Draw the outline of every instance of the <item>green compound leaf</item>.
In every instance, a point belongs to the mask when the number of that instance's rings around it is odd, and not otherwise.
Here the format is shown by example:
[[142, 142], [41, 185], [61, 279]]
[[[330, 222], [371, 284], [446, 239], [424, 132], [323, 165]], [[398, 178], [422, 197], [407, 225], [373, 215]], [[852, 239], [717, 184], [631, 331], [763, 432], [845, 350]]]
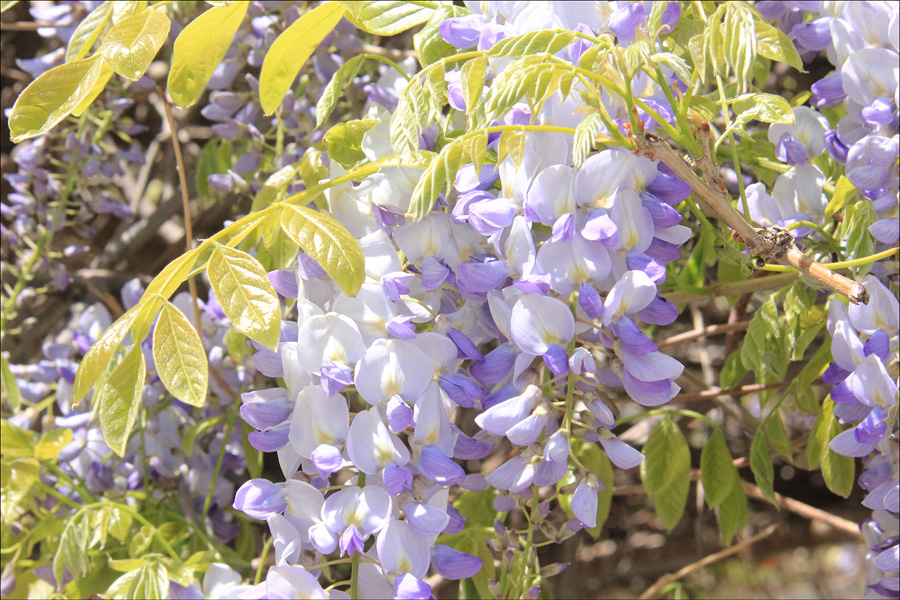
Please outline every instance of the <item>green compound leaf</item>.
[[515, 56], [519, 57], [534, 54], [544, 53], [555, 54], [576, 40], [577, 36], [574, 32], [558, 30], [540, 30], [502, 39], [491, 48], [487, 55], [493, 58]]
[[358, 242], [354, 236], [332, 217], [303, 206], [287, 206], [284, 211], [281, 221], [282, 228], [292, 240], [323, 268], [346, 295], [355, 296], [359, 291], [365, 279], [365, 259]]
[[169, 18], [160, 11], [148, 9], [138, 14], [126, 17], [115, 24], [104, 38], [101, 47], [101, 56], [119, 75], [131, 80], [138, 80], [149, 66], [166, 39], [170, 28]]
[[379, 123], [380, 119], [363, 119], [361, 120], [353, 120], [337, 124], [325, 134], [324, 139], [327, 145], [329, 158], [336, 161], [348, 170], [365, 158], [361, 145], [363, 137], [366, 133]]
[[101, 77], [106, 66], [99, 55], [91, 58], [69, 62], [49, 70], [32, 82], [17, 98], [9, 118], [9, 124], [11, 139], [15, 143], [44, 133], [60, 122], [71, 113], [87, 98], [93, 99], [96, 95], [95, 84]]
[[23, 457], [8, 461], [2, 461], [2, 503], [0, 503], [0, 515], [5, 523], [9, 523], [21, 516], [30, 507], [21, 505], [29, 496], [32, 486], [38, 481], [41, 468], [40, 462], [33, 458]]
[[387, 36], [395, 35], [427, 21], [435, 9], [415, 3], [402, 1], [341, 1], [340, 3], [347, 11], [346, 17], [359, 28], [374, 35]]
[[20, 391], [15, 378], [10, 371], [8, 362], [5, 357], [0, 357], [0, 375], [2, 375], [2, 391], [8, 405], [12, 411], [16, 411], [20, 406], [22, 398]]
[[397, 154], [402, 158], [409, 158], [419, 149], [419, 129], [425, 127], [430, 116], [425, 89], [419, 76], [415, 76], [407, 85], [400, 97], [397, 108], [391, 117], [390, 126], [391, 144]]
[[343, 88], [356, 77], [361, 67], [361, 62], [366, 57], [360, 56], [355, 56], [346, 62], [339, 68], [323, 90], [322, 95], [316, 105], [316, 128], [320, 127], [328, 118], [331, 114], [336, 106]]
[[461, 69], [461, 83], [466, 104], [467, 112], [471, 113], [481, 100], [483, 94], [487, 68], [487, 61], [485, 57], [477, 57], [466, 62]]
[[778, 29], [764, 22], [758, 20], [754, 24], [758, 55], [771, 59], [788, 63], [800, 72], [804, 72], [802, 60], [794, 44], [788, 36]]
[[137, 344], [129, 350], [123, 360], [114, 370], [100, 392], [100, 403], [99, 414], [102, 431], [107, 444], [119, 456], [123, 456], [140, 404], [146, 371], [145, 363], [141, 346]]
[[87, 553], [89, 545], [90, 531], [90, 522], [87, 513], [78, 513], [68, 520], [60, 538], [60, 542], [53, 560], [53, 573], [57, 582], [62, 582], [65, 569], [69, 571], [74, 578], [81, 579], [87, 574], [89, 565]]
[[703, 488], [709, 508], [714, 508], [718, 506], [730, 496], [734, 487], [740, 486], [740, 478], [722, 433], [716, 430], [707, 442], [701, 454], [701, 471]]
[[226, 315], [236, 328], [244, 334], [270, 348], [275, 349], [278, 345], [281, 320], [281, 314], [278, 298], [263, 267], [255, 258], [244, 252], [225, 246], [217, 245], [208, 264], [208, 274], [212, 288]]
[[338, 3], [328, 2], [316, 7], [303, 15], [278, 36], [265, 56], [260, 75], [259, 88], [261, 105], [265, 114], [270, 116], [278, 108], [301, 68], [327, 34], [331, 32], [344, 15], [344, 9]]
[[153, 344], [153, 354], [157, 371], [163, 384], [172, 395], [183, 402], [195, 406], [202, 406], [205, 402], [208, 383], [208, 364], [204, 347], [198, 335], [186, 317], [171, 302], [164, 302], [154, 333]]
[[121, 576], [113, 582], [103, 595], [109, 598], [140, 599], [164, 598], [169, 596], [169, 579], [167, 569], [158, 557], [146, 557], [140, 567]]
[[850, 181], [848, 177], [842, 174], [835, 185], [834, 192], [832, 198], [828, 203], [825, 209], [825, 215], [828, 219], [833, 215], [841, 210], [856, 198], [858, 190]]
[[66, 63], [82, 59], [89, 54], [91, 48], [96, 41], [111, 18], [116, 2], [107, 0], [92, 11], [79, 23], [69, 40], [65, 56]]
[[480, 147], [485, 147], [484, 140], [478, 141], [478, 137], [486, 137], [487, 134], [480, 134], [476, 136], [465, 135], [458, 138], [443, 148], [438, 156], [433, 157], [413, 190], [410, 206], [410, 211], [417, 220], [423, 218], [431, 209], [437, 196], [446, 188], [448, 192], [454, 181], [459, 168], [465, 163], [473, 161], [472, 155], [474, 150]]
[[167, 89], [175, 104], [183, 108], [190, 106], [198, 100], [217, 66], [220, 64], [233, 41], [238, 28], [250, 4], [243, 2], [233, 2], [226, 5], [215, 6], [203, 13], [186, 26], [178, 36], [174, 44], [172, 63], [168, 78]]
[[769, 456], [768, 441], [765, 430], [760, 428], [757, 432], [751, 445], [750, 458], [750, 465], [757, 484], [764, 497], [769, 500], [772, 504], [778, 506], [774, 493], [773, 485], [774, 481], [774, 468], [771, 460]]
[[78, 403], [94, 385], [107, 366], [113, 354], [131, 327], [142, 306], [138, 304], [117, 319], [91, 347], [83, 358], [77, 369], [74, 387], [74, 403]]
[[782, 97], [777, 95], [764, 93], [754, 93], [743, 95], [735, 98], [733, 105], [734, 112], [738, 115], [738, 120], [745, 124], [751, 120], [756, 120], [769, 123], [794, 124], [794, 118], [793, 111], [789, 103]]
[[650, 495], [657, 513], [667, 528], [671, 530], [680, 520], [685, 508], [690, 485], [690, 449], [679, 427], [670, 417], [666, 417], [652, 432], [644, 449], [645, 459], [641, 465], [641, 476], [643, 485]]
[[43, 434], [35, 448], [34, 453], [36, 459], [43, 460], [54, 460], [62, 450], [66, 446], [72, 441], [73, 434], [71, 429], [54, 429]]
[[442, 23], [448, 19], [465, 15], [471, 13], [468, 9], [457, 6], [443, 5], [433, 12], [424, 27], [413, 36], [414, 46], [418, 58], [423, 66], [427, 66], [443, 58], [456, 54], [458, 50], [453, 46], [445, 41], [440, 33], [439, 28]]
[[720, 528], [725, 544], [729, 545], [736, 534], [743, 530], [747, 520], [748, 510], [748, 506], [746, 494], [740, 481], [732, 489], [717, 508]]

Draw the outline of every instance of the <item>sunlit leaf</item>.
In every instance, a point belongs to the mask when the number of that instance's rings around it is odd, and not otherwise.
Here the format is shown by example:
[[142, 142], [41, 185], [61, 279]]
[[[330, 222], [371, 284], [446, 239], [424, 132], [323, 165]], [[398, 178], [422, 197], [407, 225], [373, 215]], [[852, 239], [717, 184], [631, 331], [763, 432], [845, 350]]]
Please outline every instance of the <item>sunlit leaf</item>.
[[101, 54], [104, 60], [120, 75], [132, 80], [138, 80], [149, 66], [167, 37], [170, 26], [169, 18], [160, 11], [149, 9], [137, 14], [126, 17], [113, 26], [103, 40], [101, 47]]
[[104, 64], [99, 55], [91, 58], [69, 62], [47, 71], [26, 87], [16, 100], [9, 118], [10, 135], [13, 142], [18, 142], [44, 133], [60, 122], [74, 110], [94, 89], [94, 85], [104, 70]]
[[319, 100], [316, 106], [316, 128], [320, 127], [328, 118], [333, 111], [340, 97], [342, 91], [345, 86], [356, 77], [360, 69], [363, 56], [354, 56], [345, 62], [335, 73], [322, 92]]
[[389, 36], [400, 33], [427, 21], [435, 9], [410, 2], [400, 1], [341, 1], [340, 3], [347, 11], [347, 18], [359, 28], [374, 35]]
[[268, 177], [254, 197], [250, 212], [255, 212], [276, 201], [281, 193], [297, 178], [301, 168], [299, 160], [297, 163], [283, 167]]
[[122, 361], [114, 370], [100, 392], [99, 397], [100, 406], [99, 410], [100, 422], [106, 443], [118, 456], [123, 456], [140, 404], [146, 371], [141, 345], [134, 345]]
[[84, 17], [78, 25], [69, 40], [65, 56], [65, 61], [70, 62], [82, 59], [89, 54], [92, 47], [110, 20], [116, 2], [107, 0], [98, 6]]
[[167, 89], [174, 102], [180, 107], [188, 107], [198, 100], [215, 70], [221, 62], [232, 43], [238, 28], [250, 4], [245, 2], [233, 2], [227, 5], [212, 7], [189, 23], [180, 33], [174, 43], [172, 62], [168, 78]]
[[327, 34], [331, 32], [344, 15], [344, 8], [336, 2], [326, 2], [305, 13], [278, 36], [266, 54], [260, 74], [259, 87], [261, 105], [265, 114], [269, 115], [275, 112], [303, 65]]
[[351, 296], [356, 295], [365, 279], [365, 259], [358, 241], [337, 220], [304, 206], [289, 206], [284, 211], [281, 222], [284, 230], [306, 253], [318, 263], [335, 282], [346, 295]]
[[140, 310], [140, 305], [137, 305], [124, 314], [107, 329], [98, 341], [94, 343], [82, 359], [77, 369], [74, 387], [74, 402], [78, 403], [94, 385], [105, 369], [110, 359], [129, 330]]
[[788, 63], [800, 72], [804, 72], [803, 67], [803, 62], [792, 40], [782, 31], [758, 19], [755, 23], [755, 34], [759, 55], [770, 59]]
[[5, 357], [0, 357], [0, 375], [2, 375], [2, 391], [9, 407], [12, 411], [16, 411], [19, 407], [22, 399], [20, 390], [16, 381], [9, 368], [9, 364]]
[[187, 318], [171, 303], [165, 302], [160, 313], [154, 332], [153, 343], [153, 353], [156, 369], [162, 382], [170, 393], [179, 400], [194, 406], [201, 406], [205, 403], [208, 381], [208, 363], [203, 345], [196, 331]]
[[87, 93], [83, 96], [76, 106], [72, 109], [71, 114], [74, 117], [80, 117], [91, 105], [94, 101], [105, 88], [114, 72], [114, 71], [106, 62], [101, 59], [97, 68], [98, 72], [96, 77]]
[[502, 39], [495, 44], [488, 53], [489, 57], [523, 56], [540, 53], [555, 54], [573, 42], [578, 37], [574, 32], [561, 30], [540, 30]]
[[40, 460], [55, 459], [62, 449], [72, 441], [73, 437], [72, 429], [67, 428], [63, 429], [55, 429], [47, 432], [42, 435], [35, 449], [35, 458]]
[[434, 11], [423, 28], [413, 36], [414, 46], [417, 57], [423, 66], [427, 66], [443, 58], [459, 52], [456, 48], [444, 40], [439, 29], [440, 25], [447, 19], [469, 14], [469, 10], [463, 7], [450, 5], [442, 5]]
[[850, 181], [848, 177], [841, 175], [834, 187], [834, 192], [824, 211], [827, 219], [841, 210], [856, 198], [858, 190]]
[[255, 258], [237, 249], [218, 245], [213, 252], [208, 265], [208, 274], [212, 288], [224, 312], [238, 330], [269, 348], [275, 348], [278, 344], [281, 321], [281, 315], [279, 301], [264, 269]]
[[325, 134], [324, 139], [327, 145], [329, 158], [336, 161], [344, 167], [349, 169], [366, 158], [361, 146], [363, 137], [371, 129], [381, 121], [377, 119], [362, 119], [348, 121], [335, 125]]
[[162, 563], [159, 557], [147, 557], [138, 569], [124, 574], [114, 581], [106, 591], [103, 597], [131, 599], [140, 599], [163, 598], [169, 596], [169, 580], [166, 568]]
[[66, 568], [74, 578], [82, 578], [87, 574], [89, 563], [87, 553], [90, 534], [90, 522], [84, 513], [79, 513], [69, 519], [61, 536], [57, 550], [53, 560], [53, 573], [57, 582], [62, 582]]
[[420, 219], [430, 212], [436, 198], [445, 188], [449, 191], [461, 166], [468, 162], [472, 162], [472, 149], [478, 145], [473, 136], [461, 136], [443, 148], [438, 156], [432, 159], [413, 191], [410, 206], [410, 211], [416, 219]]
[[33, 457], [35, 453], [35, 447], [38, 441], [38, 436], [37, 432], [26, 430], [10, 422], [6, 419], [1, 419], [0, 426], [0, 455], [7, 457]]

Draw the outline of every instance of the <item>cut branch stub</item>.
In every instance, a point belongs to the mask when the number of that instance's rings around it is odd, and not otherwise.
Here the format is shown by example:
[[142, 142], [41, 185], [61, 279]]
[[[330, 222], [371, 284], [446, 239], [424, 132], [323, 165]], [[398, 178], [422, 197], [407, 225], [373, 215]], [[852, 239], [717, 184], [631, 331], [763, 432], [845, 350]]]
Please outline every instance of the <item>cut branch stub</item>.
[[802, 253], [795, 244], [793, 235], [789, 230], [779, 227], [754, 228], [731, 204], [726, 195], [703, 181], [683, 159], [663, 140], [652, 133], [645, 132], [640, 135], [634, 135], [635, 153], [662, 162], [672, 169], [678, 177], [690, 185], [696, 197], [702, 200], [732, 228], [735, 239], [746, 245], [751, 254], [764, 260], [772, 260], [792, 267], [834, 292], [844, 295], [855, 304], [867, 304], [870, 297], [862, 285], [831, 270]]

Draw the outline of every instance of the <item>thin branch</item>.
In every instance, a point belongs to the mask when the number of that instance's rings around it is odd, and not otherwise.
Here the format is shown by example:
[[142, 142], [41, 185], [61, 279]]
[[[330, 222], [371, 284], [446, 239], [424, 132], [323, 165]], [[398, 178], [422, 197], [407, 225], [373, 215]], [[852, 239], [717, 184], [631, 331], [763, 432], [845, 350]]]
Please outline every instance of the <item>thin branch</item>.
[[[856, 538], [863, 539], [857, 523], [832, 514], [799, 501], [774, 493], [779, 507], [810, 520], [820, 521], [827, 524], [836, 530]], [[757, 486], [746, 481], [742, 481], [745, 492], [750, 497], [760, 500], [768, 501]]]
[[[173, 116], [171, 106], [166, 96], [166, 92], [160, 88], [156, 88], [163, 104], [175, 155], [180, 186], [184, 219], [186, 244], [185, 253], [189, 252], [192, 248], [193, 240], [191, 215], [186, 175], [178, 133]], [[202, 322], [196, 286], [194, 278], [188, 278], [188, 285], [192, 300], [193, 310], [198, 335], [202, 335]]]
[[679, 402], [703, 400], [724, 396], [738, 396], [750, 394], [766, 390], [783, 388], [788, 386], [791, 382], [779, 382], [768, 384], [751, 384], [729, 389], [717, 390], [709, 390], [692, 394], [680, 394], [675, 396], [671, 402]]
[[714, 325], [708, 326], [678, 334], [665, 339], [658, 343], [659, 349], [692, 340], [724, 334], [729, 332], [742, 331], [748, 329], [750, 321], [741, 321], [733, 323]]
[[713, 284], [705, 288], [699, 288], [694, 292], [682, 292], [676, 291], [664, 294], [667, 300], [676, 304], [682, 304], [693, 301], [704, 300], [714, 297], [741, 295], [761, 291], [780, 288], [790, 284], [799, 279], [799, 273], [793, 272], [748, 279], [740, 281], [718, 284]]
[[868, 303], [868, 294], [862, 285], [824, 267], [801, 252], [795, 245], [793, 235], [789, 230], [779, 227], [754, 228], [731, 204], [725, 195], [703, 182], [686, 162], [679, 157], [665, 141], [651, 133], [645, 132], [634, 136], [636, 153], [649, 158], [660, 160], [672, 169], [678, 177], [690, 185], [696, 196], [705, 202], [732, 228], [735, 238], [746, 245], [752, 255], [761, 257], [761, 266], [769, 259], [791, 266], [834, 292], [842, 294], [858, 305]]
[[691, 573], [715, 563], [737, 553], [771, 535], [775, 531], [779, 524], [777, 523], [770, 526], [748, 539], [716, 553], [709, 555], [698, 561], [681, 569], [673, 574], [668, 574], [661, 577], [640, 596], [642, 600], [655, 597], [664, 587], [674, 582], [682, 579]]

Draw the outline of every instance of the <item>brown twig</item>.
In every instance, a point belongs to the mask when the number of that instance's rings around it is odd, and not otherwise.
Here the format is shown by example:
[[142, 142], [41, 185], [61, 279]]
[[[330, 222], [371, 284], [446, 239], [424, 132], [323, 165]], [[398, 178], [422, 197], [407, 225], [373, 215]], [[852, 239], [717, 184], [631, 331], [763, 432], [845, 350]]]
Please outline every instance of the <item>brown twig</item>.
[[777, 523], [769, 526], [765, 529], [750, 538], [723, 550], [707, 556], [702, 559], [683, 568], [673, 574], [667, 574], [661, 577], [640, 596], [641, 600], [655, 597], [663, 588], [671, 583], [682, 579], [691, 573], [722, 560], [739, 552], [753, 544], [769, 536], [775, 531], [779, 524]]
[[665, 339], [658, 343], [659, 349], [692, 340], [702, 338], [733, 332], [744, 331], [749, 327], [749, 321], [742, 321], [734, 323], [712, 325], [678, 334]]
[[793, 235], [789, 230], [779, 227], [769, 227], [755, 228], [731, 205], [726, 196], [701, 180], [687, 163], [677, 155], [665, 141], [651, 133], [646, 132], [634, 136], [636, 152], [648, 158], [660, 160], [672, 169], [676, 175], [691, 186], [695, 195], [702, 200], [711, 208], [732, 228], [735, 239], [745, 244], [752, 255], [760, 257], [760, 261], [773, 260], [792, 267], [831, 290], [847, 297], [855, 304], [868, 303], [868, 294], [862, 285], [824, 267], [801, 252], [795, 245]]
[[[810, 520], [820, 521], [827, 524], [836, 530], [861, 539], [862, 535], [856, 523], [793, 499], [774, 493], [779, 507]], [[755, 499], [767, 501], [759, 487], [746, 481], [741, 481], [747, 495]]]
[[[171, 105], [166, 97], [166, 92], [160, 88], [156, 88], [164, 107], [166, 119], [170, 130], [170, 136], [175, 154], [181, 194], [184, 219], [186, 244], [185, 253], [189, 252], [192, 248], [193, 243], [192, 224], [186, 175], [180, 143], [178, 139], [177, 130], [172, 112]], [[202, 337], [202, 321], [198, 301], [196, 284], [193, 278], [188, 278], [188, 284], [192, 301], [195, 323], [198, 333]]]
[[694, 293], [676, 291], [665, 294], [666, 299], [675, 304], [682, 304], [693, 301], [704, 300], [714, 297], [739, 295], [783, 287], [790, 284], [799, 278], [799, 272], [788, 272], [740, 281], [711, 285]]
[[750, 394], [766, 390], [783, 388], [788, 386], [791, 382], [780, 382], [768, 384], [754, 384], [746, 385], [735, 388], [719, 390], [709, 390], [692, 394], [680, 394], [675, 396], [671, 402], [680, 402], [702, 400], [730, 395], [737, 396]]

